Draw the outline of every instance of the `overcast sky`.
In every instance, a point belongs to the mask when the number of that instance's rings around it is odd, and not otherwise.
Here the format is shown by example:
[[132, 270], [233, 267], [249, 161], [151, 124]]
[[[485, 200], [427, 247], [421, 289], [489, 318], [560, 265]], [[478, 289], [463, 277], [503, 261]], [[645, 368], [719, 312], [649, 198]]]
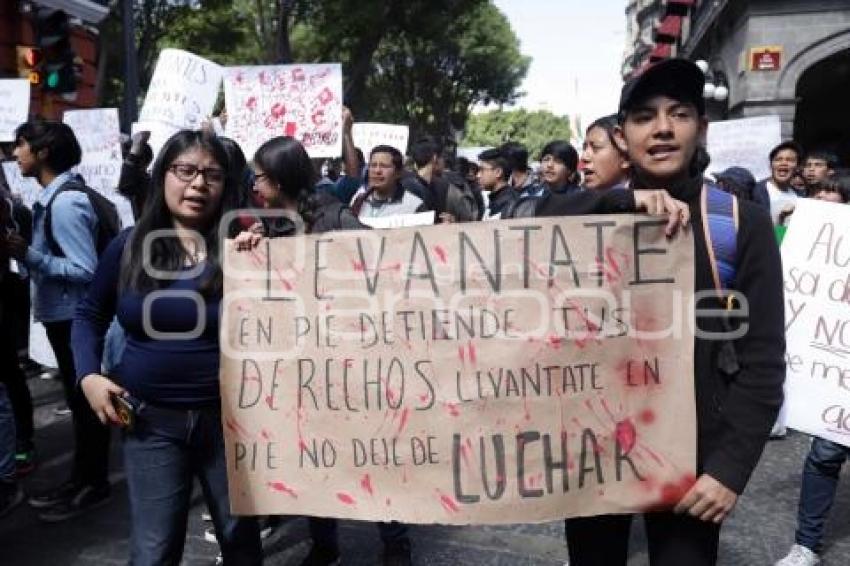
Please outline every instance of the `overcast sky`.
[[619, 74], [625, 43], [625, 0], [494, 0], [495, 4], [506, 14], [521, 43], [521, 51], [533, 59], [522, 89], [527, 95], [519, 105], [531, 109], [546, 108], [557, 114], [581, 115], [583, 125], [601, 116], [615, 112], [622, 82]]

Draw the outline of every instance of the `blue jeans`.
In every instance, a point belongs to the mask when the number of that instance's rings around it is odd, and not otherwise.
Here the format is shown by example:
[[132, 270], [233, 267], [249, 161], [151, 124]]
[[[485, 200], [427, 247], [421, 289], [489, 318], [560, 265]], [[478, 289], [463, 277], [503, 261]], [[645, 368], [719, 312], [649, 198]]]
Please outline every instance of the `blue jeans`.
[[815, 552], [820, 552], [826, 519], [833, 503], [841, 468], [850, 453], [850, 448], [830, 441], [815, 437], [805, 462], [798, 510], [798, 524], [796, 534], [796, 543]]
[[14, 481], [16, 476], [15, 453], [16, 447], [15, 434], [15, 422], [11, 403], [9, 399], [5, 385], [0, 382], [0, 481]]
[[132, 517], [131, 562], [132, 566], [175, 565], [180, 564], [185, 540], [193, 478], [198, 477], [215, 528], [225, 565], [244, 566], [262, 564], [262, 553], [258, 526], [255, 517], [237, 517], [230, 514], [224, 444], [220, 411], [218, 407], [196, 410], [174, 410], [145, 405], [139, 412], [134, 430], [125, 434], [124, 453]]

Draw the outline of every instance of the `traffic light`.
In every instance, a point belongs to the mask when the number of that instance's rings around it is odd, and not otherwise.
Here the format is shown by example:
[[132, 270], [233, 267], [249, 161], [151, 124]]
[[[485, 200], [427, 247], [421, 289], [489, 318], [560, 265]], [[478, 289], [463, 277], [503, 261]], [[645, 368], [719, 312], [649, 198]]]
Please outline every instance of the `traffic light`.
[[75, 56], [70, 43], [70, 27], [67, 15], [64, 11], [46, 8], [39, 8], [35, 16], [35, 25], [38, 45], [42, 53], [42, 90], [47, 92], [68, 93], [76, 91]]
[[30, 84], [34, 86], [40, 85], [42, 81], [42, 72], [41, 68], [42, 58], [42, 54], [39, 48], [28, 46], [16, 46], [18, 76], [29, 80]]

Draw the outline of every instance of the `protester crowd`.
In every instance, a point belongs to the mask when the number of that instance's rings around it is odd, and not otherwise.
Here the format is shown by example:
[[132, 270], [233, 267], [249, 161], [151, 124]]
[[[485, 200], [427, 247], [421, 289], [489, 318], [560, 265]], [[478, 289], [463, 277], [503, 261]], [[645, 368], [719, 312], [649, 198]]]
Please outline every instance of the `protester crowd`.
[[[239, 250], [255, 247], [261, 239], [366, 228], [371, 219], [433, 211], [435, 223], [473, 222], [526, 217], [645, 212], [666, 218], [668, 233], [691, 228], [695, 237], [695, 291], [715, 291], [712, 306], [723, 308], [733, 290], [749, 299], [749, 332], [732, 343], [695, 340], [694, 371], [697, 418], [697, 480], [671, 507], [644, 514], [652, 564], [715, 564], [721, 526], [746, 486], [769, 437], [785, 434], [774, 424], [782, 404], [785, 361], [783, 288], [778, 244], [800, 198], [848, 203], [850, 188], [833, 153], [787, 140], [769, 152], [770, 178], [759, 180], [741, 166], [714, 172], [702, 143], [706, 129], [703, 74], [693, 63], [673, 58], [650, 68], [624, 86], [617, 112], [594, 121], [586, 130], [582, 148], [554, 139], [535, 157], [517, 140], [483, 151], [476, 160], [457, 160], [437, 137], [414, 140], [406, 157], [396, 148], [380, 144], [365, 157], [353, 144], [351, 112], [344, 111], [342, 160], [317, 164], [294, 137], [271, 138], [249, 157], [233, 142], [206, 129], [177, 132], [154, 156], [143, 131], [128, 141], [118, 190], [131, 200], [136, 226], [119, 230], [115, 210], [71, 171], [80, 161], [81, 149], [69, 126], [36, 118], [20, 126], [6, 155], [43, 188], [30, 211], [4, 185], [0, 207], [3, 230], [0, 251], [2, 384], [0, 388], [0, 517], [27, 499], [45, 522], [74, 519], [111, 500], [108, 458], [111, 428], [134, 424], [122, 436], [132, 521], [131, 560], [134, 565], [175, 564], [181, 561], [193, 482], [198, 478], [224, 564], [261, 564], [261, 535], [274, 526], [275, 518], [240, 517], [230, 514], [219, 393], [219, 310], [223, 293], [221, 219], [239, 210], [227, 232]], [[45, 325], [74, 424], [74, 457], [68, 481], [46, 492], [25, 496], [18, 481], [38, 465], [33, 436], [33, 409], [19, 355], [30, 317], [26, 286], [32, 287], [32, 316]], [[796, 540], [783, 566], [817, 564], [828, 513], [848, 448], [816, 437], [804, 464]], [[611, 515], [566, 520], [566, 537], [571, 565], [626, 564], [631, 515]], [[304, 565], [336, 564], [340, 560], [335, 520], [310, 518], [311, 550]], [[411, 549], [405, 524], [379, 523], [383, 564], [410, 564]], [[164, 289], [196, 292], [205, 299], [203, 321], [192, 303], [171, 296], [157, 300], [146, 321], [143, 307], [152, 294]], [[146, 249], [149, 235], [165, 228], [172, 231]], [[193, 340], [174, 340], [168, 334], [195, 331]], [[529, 157], [539, 159], [539, 168], [530, 168]], [[151, 337], [150, 326], [166, 333]]]

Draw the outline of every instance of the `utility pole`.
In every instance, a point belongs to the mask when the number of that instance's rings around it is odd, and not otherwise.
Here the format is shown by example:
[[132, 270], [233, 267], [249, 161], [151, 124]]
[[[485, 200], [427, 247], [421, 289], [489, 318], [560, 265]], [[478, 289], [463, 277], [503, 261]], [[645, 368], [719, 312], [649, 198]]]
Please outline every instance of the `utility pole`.
[[131, 124], [137, 120], [138, 114], [138, 96], [139, 92], [138, 71], [137, 52], [135, 38], [135, 29], [133, 15], [133, 0], [121, 0], [123, 26], [124, 52], [124, 69], [125, 73], [124, 82], [123, 110], [125, 126], [129, 132]]

